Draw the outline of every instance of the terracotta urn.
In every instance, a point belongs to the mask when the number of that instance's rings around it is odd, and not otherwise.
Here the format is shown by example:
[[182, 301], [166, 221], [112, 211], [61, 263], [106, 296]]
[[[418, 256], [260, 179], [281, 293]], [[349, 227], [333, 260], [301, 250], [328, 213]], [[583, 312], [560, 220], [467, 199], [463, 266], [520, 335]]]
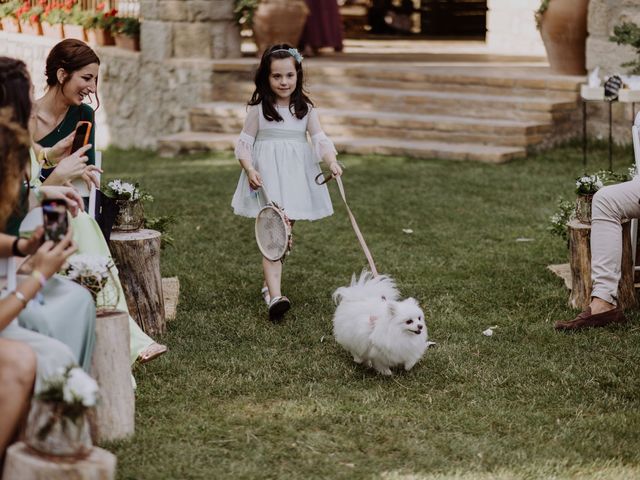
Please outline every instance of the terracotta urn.
[[29, 21], [21, 21], [21, 30], [23, 34], [27, 34], [35, 36], [39, 36], [43, 35], [43, 30], [40, 21], [35, 22], [33, 23]]
[[304, 0], [264, 0], [258, 4], [253, 17], [253, 27], [254, 39], [258, 48], [259, 57], [265, 49], [270, 45], [280, 43], [286, 43], [291, 45], [296, 48], [304, 28], [309, 13], [309, 9]]
[[550, 0], [547, 10], [539, 17], [541, 37], [544, 43], [551, 70], [556, 73], [571, 75], [584, 75], [586, 62], [587, 17], [589, 0]]

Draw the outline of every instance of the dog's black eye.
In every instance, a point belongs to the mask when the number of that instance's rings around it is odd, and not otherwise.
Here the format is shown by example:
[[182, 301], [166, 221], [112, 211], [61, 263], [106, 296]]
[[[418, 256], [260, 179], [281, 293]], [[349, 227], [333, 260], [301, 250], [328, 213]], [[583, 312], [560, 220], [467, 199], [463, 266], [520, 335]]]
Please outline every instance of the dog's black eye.
[[407, 319], [406, 324], [408, 324], [408, 325], [413, 323], [413, 320], [411, 319], [409, 320], [408, 321]]

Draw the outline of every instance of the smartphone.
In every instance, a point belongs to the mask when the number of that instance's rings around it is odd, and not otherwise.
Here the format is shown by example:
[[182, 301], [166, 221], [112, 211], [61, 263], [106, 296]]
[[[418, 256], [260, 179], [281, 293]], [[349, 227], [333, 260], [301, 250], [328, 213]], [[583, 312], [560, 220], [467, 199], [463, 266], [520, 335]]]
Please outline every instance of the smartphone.
[[74, 139], [72, 144], [71, 153], [73, 153], [88, 143], [89, 141], [92, 123], [88, 121], [79, 121], [76, 126]]
[[44, 235], [45, 241], [50, 240], [57, 243], [65, 236], [68, 230], [68, 225], [67, 206], [64, 201], [55, 199], [46, 199], [42, 201]]

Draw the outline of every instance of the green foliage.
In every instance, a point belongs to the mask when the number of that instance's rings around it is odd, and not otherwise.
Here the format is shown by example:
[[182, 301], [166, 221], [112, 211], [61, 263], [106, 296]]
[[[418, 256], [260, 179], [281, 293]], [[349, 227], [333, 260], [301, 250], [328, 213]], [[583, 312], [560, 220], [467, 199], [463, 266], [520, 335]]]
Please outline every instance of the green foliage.
[[565, 240], [568, 240], [567, 223], [571, 220], [574, 215], [575, 209], [575, 203], [563, 198], [559, 198], [557, 204], [557, 211], [550, 218], [550, 225], [548, 228], [553, 235], [559, 236]]
[[620, 25], [616, 25], [614, 28], [614, 34], [609, 39], [610, 41], [615, 42], [619, 45], [629, 45], [633, 47], [638, 58], [634, 61], [626, 62], [621, 65], [624, 67], [630, 67], [630, 73], [635, 74], [640, 74], [640, 26], [632, 22], [625, 22]]
[[252, 28], [253, 17], [255, 10], [259, 4], [259, 0], [234, 0], [234, 13], [236, 22], [242, 27]]
[[140, 33], [140, 23], [139, 19], [132, 17], [115, 17], [112, 24], [112, 32], [117, 34], [121, 34], [132, 37], [138, 36]]
[[67, 23], [69, 16], [69, 12], [61, 8], [47, 8], [44, 13], [42, 17], [42, 21], [49, 23], [51, 25], [63, 24]]
[[145, 218], [144, 228], [158, 231], [162, 234], [161, 239], [161, 248], [163, 249], [167, 246], [172, 246], [175, 244], [175, 240], [169, 232], [169, 227], [175, 223], [175, 217], [164, 215], [166, 216], [153, 217]]
[[20, 8], [22, 4], [21, 0], [12, 0], [0, 3], [0, 19], [3, 18], [12, 16], [15, 17], [15, 12]]

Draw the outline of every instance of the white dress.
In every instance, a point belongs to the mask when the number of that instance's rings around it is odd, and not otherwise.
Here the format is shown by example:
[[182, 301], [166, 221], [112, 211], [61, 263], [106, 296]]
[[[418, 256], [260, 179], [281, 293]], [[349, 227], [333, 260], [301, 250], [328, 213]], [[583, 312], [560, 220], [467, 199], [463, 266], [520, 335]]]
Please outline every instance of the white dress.
[[[253, 166], [259, 173], [269, 199], [283, 208], [287, 216], [293, 220], [316, 220], [330, 215], [334, 212], [326, 185], [319, 186], [315, 182], [316, 175], [322, 173], [318, 161], [328, 152], [336, 154], [334, 145], [326, 136], [321, 128], [316, 110], [311, 107], [309, 113], [302, 119], [298, 119], [285, 107], [276, 107], [283, 120], [279, 122], [265, 120], [260, 104], [249, 107], [243, 130], [237, 143], [235, 154], [238, 159], [250, 160]], [[231, 204], [236, 215], [255, 218], [262, 205], [259, 196], [250, 187], [244, 169], [240, 176]], [[313, 147], [307, 137], [308, 131]]]

